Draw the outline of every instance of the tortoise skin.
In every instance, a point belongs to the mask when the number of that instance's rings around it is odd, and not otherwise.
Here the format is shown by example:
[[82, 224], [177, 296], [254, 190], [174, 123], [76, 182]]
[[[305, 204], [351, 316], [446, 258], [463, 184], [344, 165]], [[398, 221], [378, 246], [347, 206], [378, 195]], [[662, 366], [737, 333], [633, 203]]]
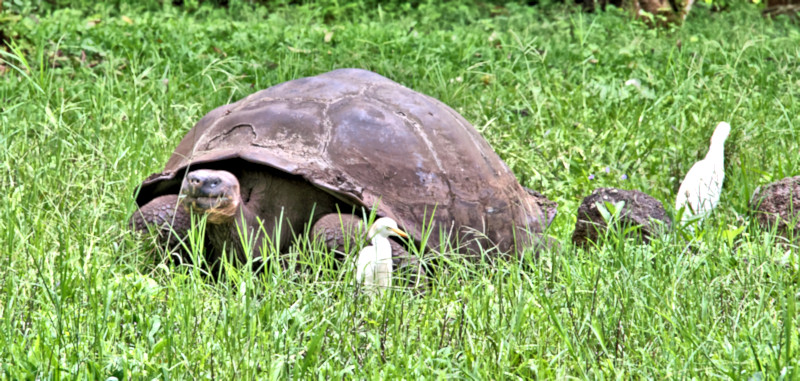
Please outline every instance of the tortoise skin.
[[181, 141], [161, 173], [152, 175], [143, 182], [137, 201], [140, 206], [159, 196], [179, 188], [181, 178], [189, 167], [200, 167], [228, 159], [239, 159], [271, 167], [302, 178], [349, 204], [375, 209], [378, 215], [392, 218], [417, 241], [423, 237], [423, 226], [429, 226], [432, 213], [435, 225], [428, 240], [429, 245], [438, 247], [441, 234], [447, 234], [448, 242], [474, 250], [496, 246], [501, 252], [516, 251], [534, 242], [529, 232], [540, 233], [550, 223], [555, 212], [555, 204], [543, 197], [536, 197], [520, 185], [511, 171], [471, 124], [450, 107], [431, 97], [414, 91], [375, 73], [358, 69], [340, 69], [320, 75], [288, 81], [255, 93], [237, 102], [216, 108], [203, 117]]

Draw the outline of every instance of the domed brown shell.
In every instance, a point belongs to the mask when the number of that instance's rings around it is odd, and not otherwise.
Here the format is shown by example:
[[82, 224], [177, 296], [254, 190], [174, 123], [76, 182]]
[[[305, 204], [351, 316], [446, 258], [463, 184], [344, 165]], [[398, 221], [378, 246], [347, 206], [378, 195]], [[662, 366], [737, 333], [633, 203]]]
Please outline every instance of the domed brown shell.
[[[540, 232], [550, 221], [555, 212], [550, 202], [543, 212], [546, 199], [522, 187], [509, 169], [470, 123], [448, 106], [433, 98], [414, 91], [375, 73], [358, 69], [341, 69], [316, 76], [289, 81], [255, 93], [235, 103], [219, 107], [205, 115], [182, 140], [160, 174], [151, 175], [142, 185], [137, 201], [140, 206], [157, 196], [174, 190], [187, 167], [236, 158], [268, 166], [296, 175], [348, 202], [370, 208], [377, 204], [377, 213], [394, 219], [416, 239], [421, 239], [424, 226], [430, 226], [431, 213], [436, 224], [428, 241], [430, 246], [439, 246], [439, 233], [449, 234], [449, 242], [466, 242], [482, 231], [502, 251], [512, 250], [515, 239], [528, 245], [529, 239], [525, 231]], [[486, 242], [473, 241], [469, 247], [486, 246]]]

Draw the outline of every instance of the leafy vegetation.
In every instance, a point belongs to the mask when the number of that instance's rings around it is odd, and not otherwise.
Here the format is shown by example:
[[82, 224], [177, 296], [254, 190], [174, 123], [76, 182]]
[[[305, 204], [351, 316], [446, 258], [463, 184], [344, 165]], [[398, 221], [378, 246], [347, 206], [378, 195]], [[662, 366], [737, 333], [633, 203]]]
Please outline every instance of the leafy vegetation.
[[[776, 244], [776, 236], [751, 224], [746, 203], [756, 186], [800, 173], [800, 29], [787, 18], [764, 19], [753, 6], [734, 6], [715, 14], [699, 3], [681, 28], [650, 29], [616, 8], [587, 15], [566, 7], [423, 2], [386, 8], [333, 2], [258, 6], [232, 1], [227, 9], [199, 2], [194, 10], [155, 2], [142, 5], [93, 3], [79, 9], [39, 6], [34, 2], [7, 0], [1, 17], [5, 46], [0, 67], [0, 183], [5, 195], [0, 214], [0, 374], [7, 379], [249, 378], [566, 378], [799, 378], [797, 247]], [[453, 261], [438, 271], [424, 295], [400, 288], [373, 299], [358, 292], [347, 264], [332, 270], [323, 250], [299, 243], [289, 257], [301, 271], [274, 269], [260, 276], [230, 268], [225, 282], [210, 283], [197, 273], [161, 263], [161, 253], [138, 241], [126, 230], [137, 185], [150, 173], [159, 171], [183, 134], [208, 110], [274, 84], [344, 66], [370, 69], [453, 106], [478, 128], [524, 184], [559, 202], [559, 214], [549, 232], [565, 249], [494, 265]], [[607, 243], [585, 251], [569, 246], [578, 202], [599, 185], [643, 190], [670, 206], [685, 171], [705, 153], [713, 127], [723, 119], [735, 129], [726, 147], [726, 181], [718, 211], [695, 237], [673, 232], [644, 247], [611, 232]]]

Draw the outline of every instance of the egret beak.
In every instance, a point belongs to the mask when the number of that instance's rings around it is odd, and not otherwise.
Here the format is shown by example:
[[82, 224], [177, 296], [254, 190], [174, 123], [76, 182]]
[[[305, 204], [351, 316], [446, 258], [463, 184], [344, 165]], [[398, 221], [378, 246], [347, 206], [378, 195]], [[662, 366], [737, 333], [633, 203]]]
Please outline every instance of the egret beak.
[[404, 232], [398, 229], [392, 228], [390, 227], [389, 229], [393, 232], [399, 236], [403, 238], [408, 238], [408, 235]]

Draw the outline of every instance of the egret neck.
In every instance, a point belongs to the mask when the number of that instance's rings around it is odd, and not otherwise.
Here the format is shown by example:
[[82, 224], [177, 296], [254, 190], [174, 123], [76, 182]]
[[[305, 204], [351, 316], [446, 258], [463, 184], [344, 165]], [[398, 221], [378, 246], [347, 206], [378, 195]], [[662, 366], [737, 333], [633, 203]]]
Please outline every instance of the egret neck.
[[708, 152], [704, 160], [708, 162], [711, 166], [713, 175], [712, 184], [709, 190], [715, 190], [721, 191], [722, 184], [724, 180], [724, 144], [730, 132], [730, 125], [722, 121], [717, 127], [712, 136]]

